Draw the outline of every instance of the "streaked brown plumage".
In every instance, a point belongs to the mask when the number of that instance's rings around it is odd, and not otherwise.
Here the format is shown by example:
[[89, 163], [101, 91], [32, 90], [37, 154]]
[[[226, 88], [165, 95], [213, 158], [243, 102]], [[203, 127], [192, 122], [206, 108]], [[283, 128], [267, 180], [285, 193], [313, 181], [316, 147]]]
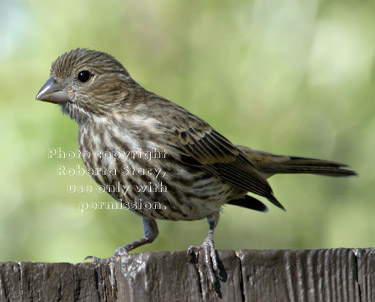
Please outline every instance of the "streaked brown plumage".
[[[145, 89], [133, 80], [125, 68], [115, 59], [106, 53], [84, 49], [76, 49], [62, 55], [52, 64], [51, 77], [37, 95], [37, 99], [59, 104], [64, 112], [79, 124], [79, 145], [81, 152], [88, 152], [92, 156], [82, 159], [88, 169], [113, 169], [118, 172], [125, 167], [131, 169], [146, 169], [151, 168], [165, 173], [162, 178], [152, 174], [145, 175], [99, 174], [93, 176], [98, 184], [105, 186], [120, 184], [129, 190], [118, 192], [108, 192], [117, 200], [126, 204], [134, 201], [160, 203], [164, 208], [138, 209], [132, 210], [143, 218], [144, 228], [144, 237], [123, 247], [118, 248], [110, 259], [123, 254], [141, 245], [151, 242], [159, 235], [155, 219], [180, 220], [195, 220], [207, 218], [210, 226], [209, 234], [201, 247], [212, 259], [205, 264], [217, 271], [217, 264], [213, 240], [213, 231], [218, 221], [221, 207], [228, 203], [262, 211], [267, 210], [266, 206], [252, 196], [247, 195], [248, 192], [263, 196], [278, 207], [283, 208], [274, 195], [266, 179], [277, 173], [309, 173], [333, 176], [347, 176], [356, 175], [353, 171], [345, 169], [346, 165], [328, 161], [297, 157], [279, 156], [241, 146], [234, 145], [204, 121], [181, 107]], [[143, 158], [126, 159], [119, 157], [102, 158], [96, 154], [106, 152], [145, 150], [165, 150], [166, 157], [147, 160]], [[162, 182], [167, 187], [166, 192], [138, 192], [136, 188], [150, 183], [156, 184]], [[209, 270], [211, 284], [215, 282], [214, 271]], [[190, 252], [197, 249], [191, 246]]]

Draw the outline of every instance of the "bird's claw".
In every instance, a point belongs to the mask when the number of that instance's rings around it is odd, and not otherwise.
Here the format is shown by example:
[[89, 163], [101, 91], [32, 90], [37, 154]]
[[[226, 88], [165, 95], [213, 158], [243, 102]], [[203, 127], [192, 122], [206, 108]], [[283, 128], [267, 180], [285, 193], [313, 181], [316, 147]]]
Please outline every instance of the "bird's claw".
[[103, 264], [107, 264], [111, 263], [115, 261], [115, 257], [111, 256], [113, 257], [105, 258], [101, 258], [93, 256], [88, 256], [84, 258], [85, 261], [90, 260], [90, 262], [94, 263]]
[[127, 254], [127, 252], [122, 254], [120, 250], [122, 247], [117, 249], [116, 249], [114, 253], [111, 257], [107, 258], [101, 258], [93, 256], [88, 256], [84, 258], [85, 262], [86, 260], [90, 260], [92, 263], [101, 264], [105, 264], [109, 266], [110, 272], [110, 281], [112, 286], [115, 286], [116, 282], [115, 273], [115, 263], [117, 259], [117, 257], [121, 257], [124, 254], [128, 255]]
[[219, 268], [217, 256], [213, 240], [207, 237], [203, 242], [201, 246], [191, 246], [188, 248], [187, 255], [190, 258], [193, 253], [195, 254], [203, 253], [204, 264], [202, 265], [198, 260], [199, 273], [202, 280], [203, 274], [202, 266], [204, 265], [208, 276], [209, 286], [213, 289], [215, 288], [217, 281], [217, 276], [219, 273]]
[[87, 260], [89, 260], [94, 263], [106, 264], [110, 264], [115, 262], [115, 261], [119, 259], [123, 256], [128, 255], [128, 251], [126, 248], [126, 246], [122, 246], [122, 247], [117, 248], [111, 257], [107, 258], [101, 258], [93, 256], [88, 256], [84, 258], [85, 262]]

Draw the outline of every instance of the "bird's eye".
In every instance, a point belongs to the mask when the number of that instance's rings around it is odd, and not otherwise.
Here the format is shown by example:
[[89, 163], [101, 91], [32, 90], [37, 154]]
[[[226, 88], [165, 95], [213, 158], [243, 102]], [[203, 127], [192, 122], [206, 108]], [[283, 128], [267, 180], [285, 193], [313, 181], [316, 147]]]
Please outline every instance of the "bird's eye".
[[78, 73], [78, 80], [83, 83], [88, 81], [90, 78], [92, 74], [88, 71], [87, 70], [83, 70]]

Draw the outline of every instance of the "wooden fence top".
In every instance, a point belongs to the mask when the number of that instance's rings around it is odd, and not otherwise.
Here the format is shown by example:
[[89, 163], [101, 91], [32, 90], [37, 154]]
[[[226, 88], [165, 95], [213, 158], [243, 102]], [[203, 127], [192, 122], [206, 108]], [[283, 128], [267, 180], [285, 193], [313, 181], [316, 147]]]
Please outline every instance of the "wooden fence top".
[[242, 250], [238, 252], [230, 251], [218, 251], [221, 269], [218, 277], [219, 285], [216, 291], [210, 290], [204, 276], [204, 268], [201, 264], [202, 259], [187, 260], [186, 251], [170, 252], [159, 252], [132, 254], [117, 261], [112, 267], [103, 264], [83, 263], [74, 264], [62, 263], [4, 262], [0, 263], [0, 301], [91, 301], [235, 301], [280, 302], [309, 301], [314, 302], [325, 301], [375, 302], [375, 249], [347, 249], [341, 248], [325, 250]]

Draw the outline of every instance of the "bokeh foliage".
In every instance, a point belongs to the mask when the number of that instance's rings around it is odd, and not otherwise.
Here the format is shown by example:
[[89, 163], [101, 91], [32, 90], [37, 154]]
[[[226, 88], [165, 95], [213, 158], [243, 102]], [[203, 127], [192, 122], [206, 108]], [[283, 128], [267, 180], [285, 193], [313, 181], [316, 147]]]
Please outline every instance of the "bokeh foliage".
[[[205, 119], [233, 142], [276, 153], [307, 156], [334, 160], [350, 164], [361, 176], [348, 179], [332, 179], [327, 177], [286, 175], [273, 177], [270, 181], [278, 198], [287, 209], [285, 213], [270, 205], [270, 213], [263, 214], [232, 206], [225, 207], [215, 236], [217, 249], [231, 249], [365, 247], [375, 245], [375, 180], [375, 5], [373, 1], [350, 1], [246, 0], [234, 1], [110, 0], [72, 1], [0, 0], [0, 108], [1, 120], [0, 261], [80, 261], [89, 254], [104, 257], [110, 256], [116, 247], [136, 239], [142, 235], [141, 219], [128, 211], [79, 211], [79, 202], [112, 201], [108, 195], [97, 193], [67, 193], [68, 184], [95, 185], [89, 176], [56, 176], [57, 165], [72, 167], [83, 165], [80, 159], [67, 160], [47, 157], [48, 148], [60, 148], [65, 151], [77, 150], [77, 126], [54, 105], [34, 101], [35, 95], [48, 77], [51, 62], [62, 53], [76, 47], [85, 47], [109, 52], [121, 61], [136, 80], [148, 89], [172, 100]], [[139, 250], [183, 250], [193, 244], [200, 244], [207, 232], [206, 221], [195, 222], [159, 222], [160, 235], [154, 243]]]

